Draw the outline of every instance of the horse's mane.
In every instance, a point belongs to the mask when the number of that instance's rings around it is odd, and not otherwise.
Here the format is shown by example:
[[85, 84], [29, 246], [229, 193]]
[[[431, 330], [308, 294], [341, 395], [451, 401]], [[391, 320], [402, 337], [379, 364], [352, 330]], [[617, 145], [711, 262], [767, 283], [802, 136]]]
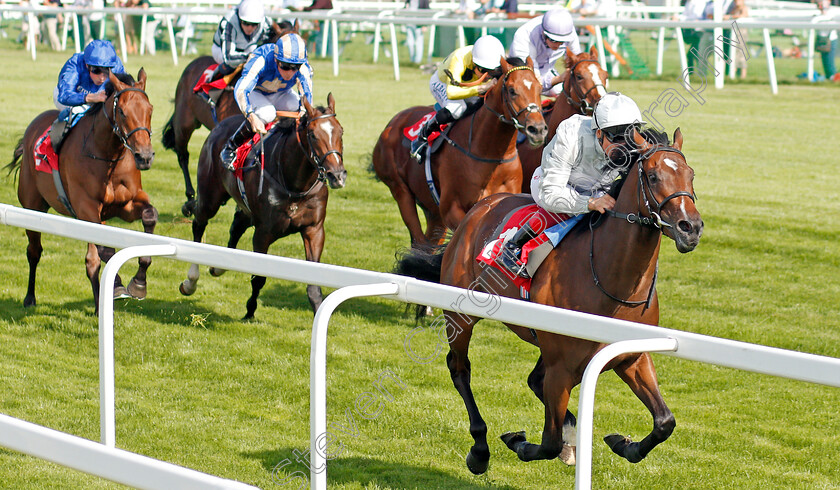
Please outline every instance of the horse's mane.
[[[507, 57], [506, 59], [507, 63], [513, 67], [526, 66], [526, 61], [520, 58], [516, 57]], [[500, 78], [505, 73], [501, 66], [489, 73], [489, 77], [496, 78]]]
[[670, 146], [668, 135], [664, 132], [659, 131], [651, 127], [647, 127], [640, 131], [641, 136], [649, 143], [654, 145], [663, 146]]
[[[115, 77], [121, 82], [127, 85], [131, 86], [135, 83], [135, 79], [131, 75], [127, 73], [114, 73]], [[117, 89], [109, 82], [111, 81], [106, 81], [105, 86], [105, 92], [107, 96], [111, 96]], [[89, 114], [93, 114], [102, 109], [103, 103], [94, 103], [88, 113]]]

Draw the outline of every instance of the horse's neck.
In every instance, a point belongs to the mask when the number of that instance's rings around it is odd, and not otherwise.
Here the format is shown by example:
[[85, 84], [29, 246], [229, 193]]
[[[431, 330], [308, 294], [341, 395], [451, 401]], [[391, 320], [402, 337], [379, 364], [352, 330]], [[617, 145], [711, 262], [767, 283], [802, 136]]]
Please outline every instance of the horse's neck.
[[512, 154], [516, 147], [516, 136], [517, 130], [513, 124], [502, 122], [494, 111], [499, 114], [505, 114], [504, 104], [499, 96], [495, 94], [494, 98], [497, 102], [493, 104], [499, 107], [492, 107], [492, 112], [486, 99], [484, 104], [489, 107], [480, 108], [472, 117], [464, 118], [462, 125], [466, 129], [463, 134], [472, 139], [462, 142], [464, 146], [470, 145], [469, 151], [479, 157], [495, 159], [501, 159]]
[[88, 139], [83, 143], [90, 148], [90, 153], [101, 159], [110, 160], [115, 160], [126, 150], [120, 139], [115, 132], [108, 117], [105, 113], [107, 107], [103, 105], [90, 119], [91, 129], [85, 129], [76, 133], [80, 134], [84, 133], [82, 137]]
[[306, 153], [299, 139], [297, 126], [292, 132], [278, 136], [272, 152], [272, 157], [287, 189], [293, 192], [303, 192], [311, 187], [317, 177], [314, 165], [309, 164]]
[[553, 138], [560, 123], [576, 114], [580, 114], [580, 110], [570, 104], [567, 97], [563, 94], [562, 94], [557, 97], [550, 117], [549, 132], [546, 137], [546, 141], [550, 141], [551, 138]]

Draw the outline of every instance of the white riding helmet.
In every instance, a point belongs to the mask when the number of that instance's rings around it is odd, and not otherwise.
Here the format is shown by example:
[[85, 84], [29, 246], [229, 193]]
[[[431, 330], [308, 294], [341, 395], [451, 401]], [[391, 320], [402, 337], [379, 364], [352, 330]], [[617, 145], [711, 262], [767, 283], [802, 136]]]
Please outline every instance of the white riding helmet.
[[558, 42], [564, 42], [574, 40], [574, 24], [571, 15], [567, 9], [563, 8], [559, 8], [546, 12], [543, 17], [542, 24], [543, 33], [548, 38]]
[[505, 56], [505, 49], [500, 40], [493, 36], [489, 35], [485, 35], [477, 39], [472, 48], [472, 59], [474, 64], [482, 68], [489, 70], [494, 70], [500, 66], [500, 59]]
[[594, 128], [603, 130], [616, 127], [640, 124], [644, 124], [645, 122], [637, 105], [632, 99], [627, 96], [617, 92], [611, 92], [604, 95], [597, 103], [593, 112]]
[[262, 0], [242, 0], [238, 7], [238, 16], [241, 21], [256, 24], [261, 24], [264, 20], [264, 9]]

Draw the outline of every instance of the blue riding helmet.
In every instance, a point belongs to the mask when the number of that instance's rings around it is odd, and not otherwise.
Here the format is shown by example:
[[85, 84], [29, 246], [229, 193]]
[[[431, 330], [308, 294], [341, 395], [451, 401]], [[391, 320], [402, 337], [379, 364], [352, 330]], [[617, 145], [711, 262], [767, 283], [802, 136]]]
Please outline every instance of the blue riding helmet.
[[302, 64], [307, 61], [306, 44], [302, 37], [294, 33], [289, 33], [277, 40], [275, 47], [275, 59], [279, 62], [294, 64]]
[[113, 68], [118, 65], [118, 60], [116, 52], [111, 42], [104, 40], [92, 40], [87, 46], [84, 51], [83, 58], [85, 63], [90, 66]]

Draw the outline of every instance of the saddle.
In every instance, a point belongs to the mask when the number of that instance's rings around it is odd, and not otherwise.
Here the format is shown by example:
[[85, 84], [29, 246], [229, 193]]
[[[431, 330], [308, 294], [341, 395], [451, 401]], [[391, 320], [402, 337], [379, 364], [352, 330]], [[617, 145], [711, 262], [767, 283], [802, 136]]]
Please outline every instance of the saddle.
[[[432, 111], [422, 117], [412, 125], [404, 128], [403, 133], [404, 137], [403, 146], [410, 147], [412, 141], [416, 140], [419, 136], [420, 129], [425, 125], [428, 120], [435, 116], [436, 112]], [[435, 131], [431, 133], [427, 139], [427, 151], [420, 163], [424, 160], [428, 160], [427, 156], [437, 151], [443, 142], [444, 138], [437, 139], [443, 134], [446, 134], [451, 128], [451, 124], [445, 124], [440, 126], [440, 131]]]
[[519, 228], [529, 223], [532, 229], [539, 232], [536, 237], [529, 241], [522, 247], [521, 260], [525, 264], [530, 277], [533, 277], [541, 264], [548, 255], [560, 242], [566, 235], [585, 215], [570, 216], [565, 214], [553, 213], [546, 211], [534, 203], [516, 208], [509, 213], [496, 229], [492, 236], [496, 237], [484, 245], [476, 260], [500, 271], [519, 287], [522, 298], [527, 299], [530, 291], [531, 279], [513, 275], [499, 263], [506, 242], [512, 238]]
[[218, 102], [218, 98], [223, 90], [232, 90], [232, 87], [241, 74], [244, 64], [240, 64], [234, 71], [227, 75], [214, 79], [214, 74], [217, 73], [218, 64], [212, 64], [200, 75], [192, 91], [197, 94], [205, 94], [212, 106]]

